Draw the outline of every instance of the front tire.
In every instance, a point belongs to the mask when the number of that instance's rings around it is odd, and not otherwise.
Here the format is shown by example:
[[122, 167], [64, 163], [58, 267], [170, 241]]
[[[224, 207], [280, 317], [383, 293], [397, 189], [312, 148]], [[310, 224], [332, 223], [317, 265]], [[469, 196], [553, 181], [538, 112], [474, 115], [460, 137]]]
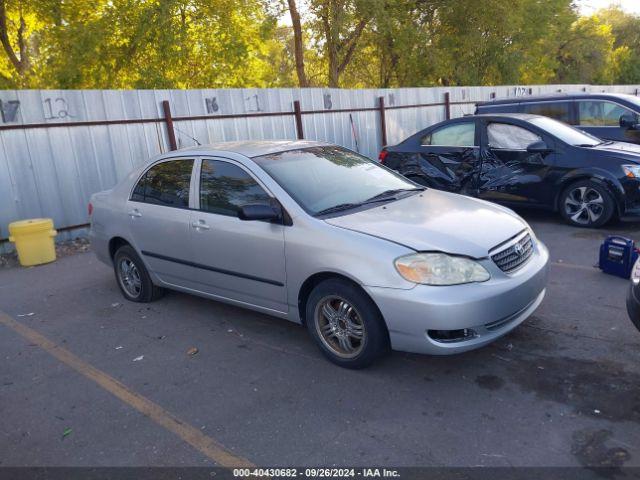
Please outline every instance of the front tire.
[[114, 256], [114, 269], [117, 283], [124, 297], [129, 301], [145, 303], [154, 301], [163, 295], [164, 290], [154, 285], [148, 272], [140, 257], [132, 247], [128, 245], [124, 245], [117, 250]]
[[389, 350], [388, 333], [381, 314], [371, 299], [359, 288], [346, 280], [338, 279], [330, 279], [322, 282], [313, 289], [306, 304], [306, 324], [309, 332], [324, 355], [332, 362], [342, 367], [356, 369], [367, 367], [375, 360]]
[[610, 221], [614, 214], [615, 210], [615, 204], [613, 198], [607, 189], [598, 183], [590, 180], [582, 180], [569, 185], [562, 194], [560, 199], [559, 206], [560, 213], [567, 222], [572, 225], [585, 228], [598, 228]]

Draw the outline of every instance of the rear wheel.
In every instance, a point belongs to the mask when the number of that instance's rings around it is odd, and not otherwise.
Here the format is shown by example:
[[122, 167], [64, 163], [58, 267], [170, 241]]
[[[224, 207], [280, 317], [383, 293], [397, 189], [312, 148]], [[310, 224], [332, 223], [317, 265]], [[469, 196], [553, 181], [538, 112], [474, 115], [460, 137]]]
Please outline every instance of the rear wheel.
[[306, 305], [306, 322], [308, 330], [325, 356], [335, 364], [348, 368], [364, 368], [388, 350], [388, 335], [382, 316], [371, 299], [356, 286], [349, 282], [339, 279], [332, 279], [321, 282], [312, 291]]
[[583, 180], [572, 184], [565, 189], [560, 199], [560, 213], [567, 222], [575, 226], [591, 228], [597, 228], [607, 223], [613, 217], [615, 209], [614, 201], [611, 195], [606, 188], [599, 184], [590, 180]]
[[154, 285], [143, 262], [133, 248], [128, 245], [124, 245], [117, 250], [114, 256], [114, 269], [118, 285], [121, 291], [127, 300], [144, 303], [153, 301], [161, 297], [165, 293], [163, 289]]

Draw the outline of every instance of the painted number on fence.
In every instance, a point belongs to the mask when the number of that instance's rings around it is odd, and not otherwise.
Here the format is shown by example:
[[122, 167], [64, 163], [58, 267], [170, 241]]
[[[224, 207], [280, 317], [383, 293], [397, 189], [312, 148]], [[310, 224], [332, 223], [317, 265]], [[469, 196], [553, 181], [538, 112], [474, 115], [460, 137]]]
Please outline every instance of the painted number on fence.
[[259, 96], [256, 94], [250, 96], [245, 98], [245, 108], [247, 112], [257, 112], [262, 111], [262, 108], [261, 108]]
[[209, 98], [206, 98], [205, 101], [207, 113], [210, 114], [218, 112], [219, 108], [219, 106], [217, 102], [217, 97], [213, 97]]
[[61, 97], [54, 98], [47, 98], [43, 101], [45, 117], [46, 120], [56, 119], [73, 118], [74, 116], [69, 111], [67, 103], [65, 99]]
[[20, 105], [20, 101], [16, 100], [4, 101], [0, 100], [0, 111], [2, 118], [3, 123], [11, 122], [15, 122], [17, 119], [17, 115]]
[[324, 106], [325, 109], [332, 109], [332, 103], [331, 94], [327, 93], [328, 94], [323, 94]]

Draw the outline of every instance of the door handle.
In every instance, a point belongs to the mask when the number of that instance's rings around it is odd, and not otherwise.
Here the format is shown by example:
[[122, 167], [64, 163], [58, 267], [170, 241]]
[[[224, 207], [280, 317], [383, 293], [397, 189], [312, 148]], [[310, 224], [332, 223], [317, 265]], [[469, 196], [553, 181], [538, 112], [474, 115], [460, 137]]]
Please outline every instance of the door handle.
[[142, 216], [138, 209], [133, 209], [132, 211], [128, 212], [128, 214], [131, 218], [140, 217]]
[[196, 229], [199, 230], [210, 230], [211, 227], [207, 225], [204, 221], [201, 220], [197, 222], [192, 222], [191, 226]]

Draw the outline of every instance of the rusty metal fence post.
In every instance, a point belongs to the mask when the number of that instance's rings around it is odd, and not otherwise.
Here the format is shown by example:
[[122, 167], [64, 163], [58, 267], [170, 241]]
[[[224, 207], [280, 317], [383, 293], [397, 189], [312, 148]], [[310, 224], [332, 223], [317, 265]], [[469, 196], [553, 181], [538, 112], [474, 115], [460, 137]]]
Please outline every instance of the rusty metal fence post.
[[448, 120], [451, 118], [451, 109], [450, 96], [450, 92], [445, 92], [444, 95], [445, 116], [445, 119]]
[[382, 147], [385, 147], [387, 144], [386, 123], [384, 98], [382, 95], [379, 99], [379, 111], [380, 117], [381, 139]]
[[300, 101], [296, 100], [293, 102], [295, 118], [297, 135], [297, 139], [304, 139], [304, 135], [303, 128]]
[[163, 100], [162, 104], [167, 131], [170, 150], [177, 150], [177, 144], [176, 139], [170, 107], [168, 100]]

